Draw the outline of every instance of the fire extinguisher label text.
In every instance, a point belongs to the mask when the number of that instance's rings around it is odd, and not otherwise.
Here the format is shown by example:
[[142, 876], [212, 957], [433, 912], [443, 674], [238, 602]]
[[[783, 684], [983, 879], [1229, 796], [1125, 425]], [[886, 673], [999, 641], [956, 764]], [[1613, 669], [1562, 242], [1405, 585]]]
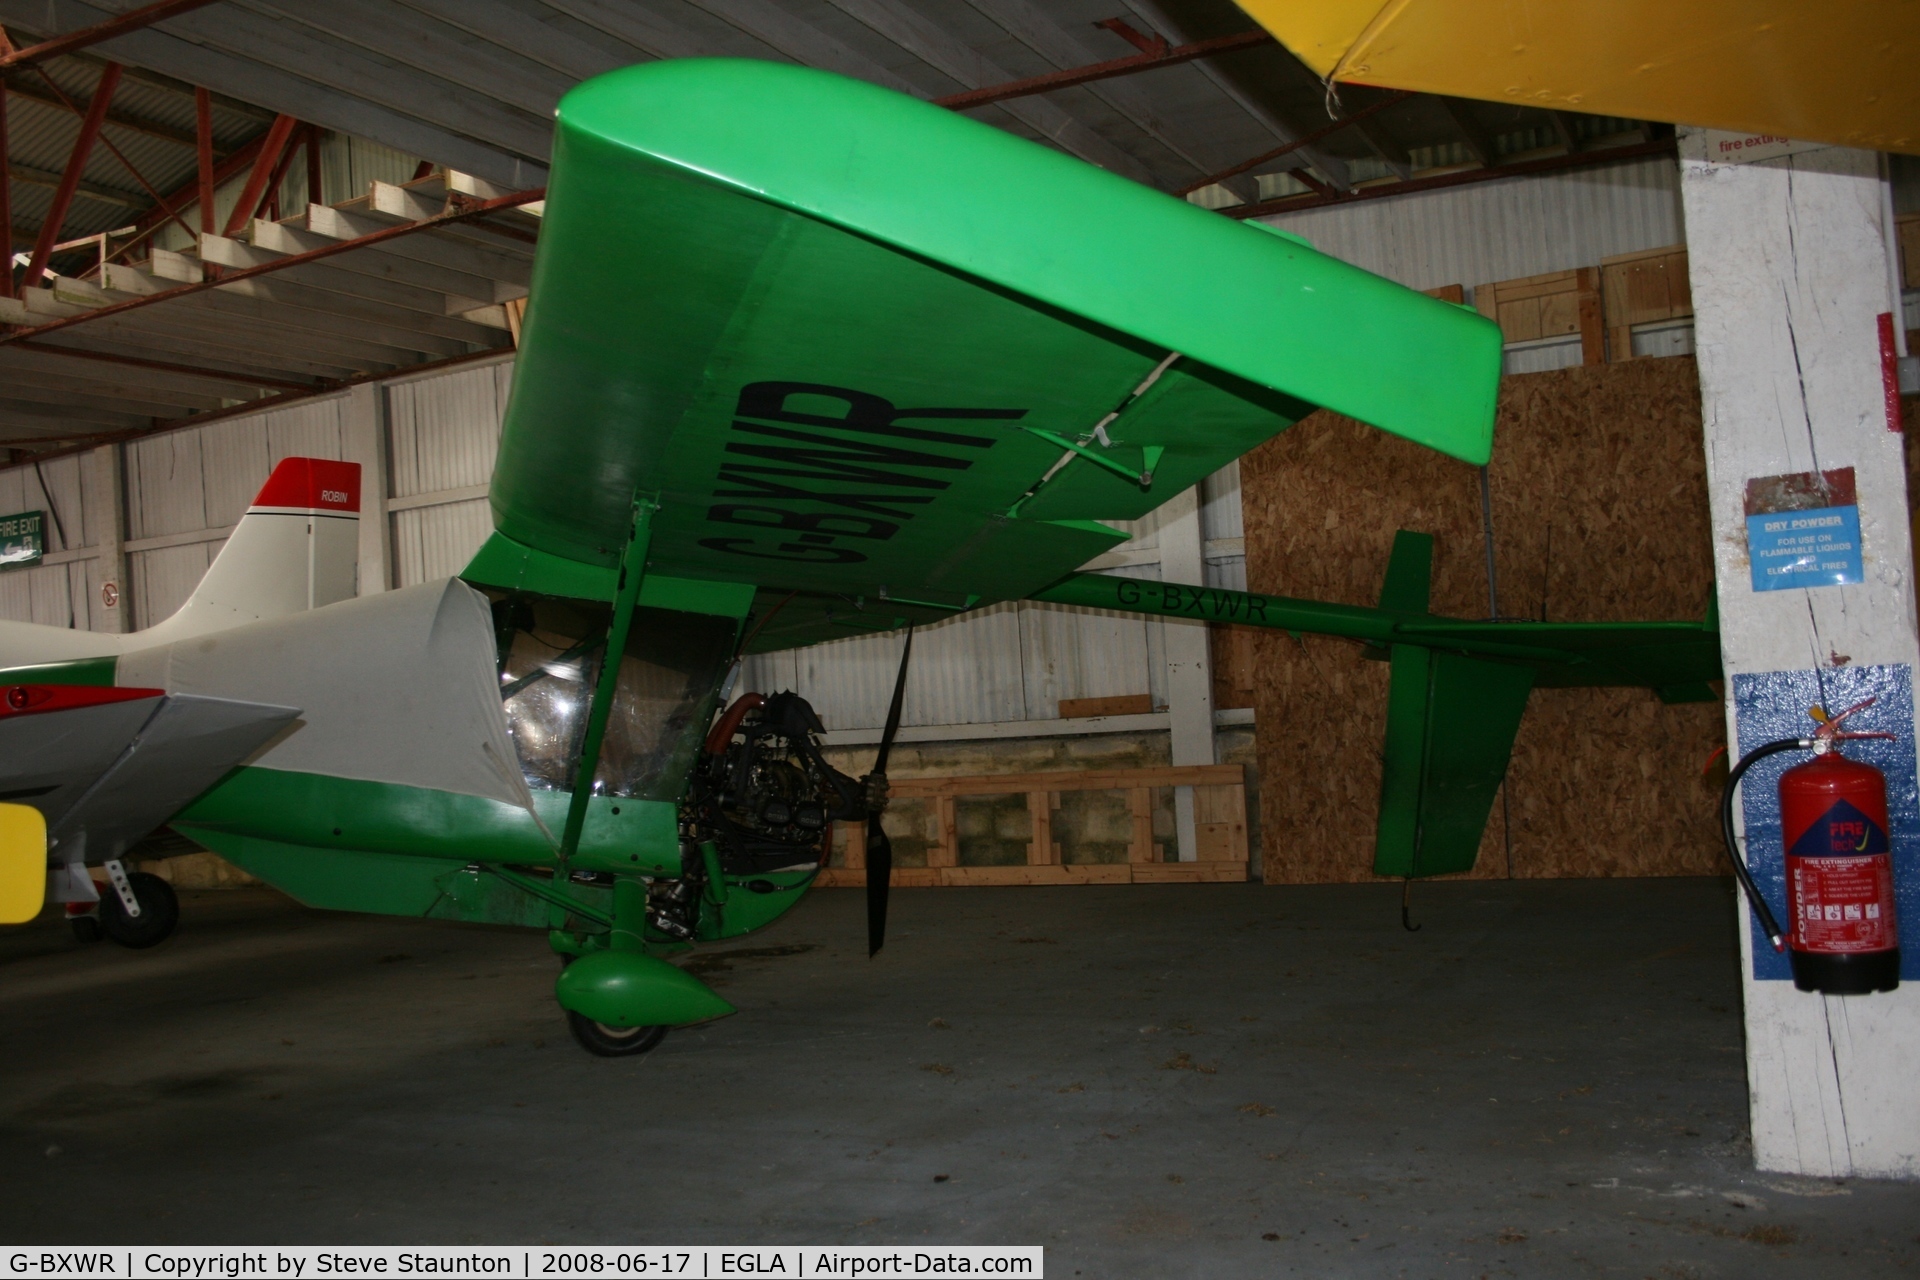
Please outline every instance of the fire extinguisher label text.
[[1891, 856], [1885, 828], [1848, 801], [1838, 800], [1800, 835], [1788, 852], [1787, 864], [1794, 912], [1792, 945], [1799, 950], [1832, 954], [1888, 950], [1898, 945], [1892, 913], [1882, 907], [1893, 900]]

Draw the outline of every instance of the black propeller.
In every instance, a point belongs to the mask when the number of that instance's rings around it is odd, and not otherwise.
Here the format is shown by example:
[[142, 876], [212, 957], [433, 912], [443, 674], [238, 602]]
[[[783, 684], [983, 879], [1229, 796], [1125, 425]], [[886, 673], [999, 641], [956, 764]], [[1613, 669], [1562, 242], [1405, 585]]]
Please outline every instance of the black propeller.
[[[876, 810], [869, 813], [867, 824], [866, 851], [866, 883], [869, 956], [873, 956], [884, 946], [892, 856], [891, 842], [883, 826], [881, 813]], [[911, 651], [913, 628], [909, 625], [889, 710], [871, 776], [884, 778], [891, 747], [901, 721], [905, 683]]]

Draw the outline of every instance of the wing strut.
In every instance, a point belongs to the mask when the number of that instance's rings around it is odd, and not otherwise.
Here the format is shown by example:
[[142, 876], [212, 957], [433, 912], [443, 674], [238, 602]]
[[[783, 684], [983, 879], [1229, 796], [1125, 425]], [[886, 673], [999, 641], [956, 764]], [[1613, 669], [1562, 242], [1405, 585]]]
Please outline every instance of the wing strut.
[[[868, 817], [866, 844], [866, 887], [869, 954], [871, 959], [884, 945], [892, 858], [891, 841], [884, 828], [880, 810], [870, 810]], [[906, 677], [910, 658], [913, 629], [909, 625], [889, 710], [872, 773], [876, 777], [884, 779], [890, 750], [901, 721]]]

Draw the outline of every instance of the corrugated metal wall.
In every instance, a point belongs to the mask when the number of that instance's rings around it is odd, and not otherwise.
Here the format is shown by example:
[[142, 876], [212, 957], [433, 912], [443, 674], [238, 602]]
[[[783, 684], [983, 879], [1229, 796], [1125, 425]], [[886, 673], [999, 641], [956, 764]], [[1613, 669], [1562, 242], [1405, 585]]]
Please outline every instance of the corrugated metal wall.
[[[492, 474], [502, 419], [511, 383], [510, 361], [397, 384], [387, 389], [392, 497], [402, 499], [486, 485]], [[485, 497], [469, 498], [401, 509], [393, 514], [394, 583], [400, 587], [460, 572], [491, 530], [491, 514]]]
[[[83, 458], [75, 456], [0, 471], [0, 516], [38, 510], [44, 512], [45, 549], [49, 558], [62, 559], [60, 553], [88, 545], [95, 539], [85, 499], [89, 495], [83, 480]], [[0, 572], [0, 617], [55, 626], [90, 626], [85, 606], [91, 596], [87, 561], [68, 561]]]
[[133, 627], [147, 627], [167, 617], [183, 604], [274, 466], [287, 456], [342, 457], [342, 398], [337, 396], [258, 414], [247, 415], [134, 441], [125, 449], [129, 593]]
[[1475, 183], [1408, 197], [1378, 199], [1279, 216], [1266, 221], [1306, 237], [1320, 250], [1405, 285], [1422, 290], [1457, 284], [1467, 286], [1599, 264], [1604, 257], [1682, 243], [1684, 238], [1675, 161], [1659, 157], [1567, 173]]

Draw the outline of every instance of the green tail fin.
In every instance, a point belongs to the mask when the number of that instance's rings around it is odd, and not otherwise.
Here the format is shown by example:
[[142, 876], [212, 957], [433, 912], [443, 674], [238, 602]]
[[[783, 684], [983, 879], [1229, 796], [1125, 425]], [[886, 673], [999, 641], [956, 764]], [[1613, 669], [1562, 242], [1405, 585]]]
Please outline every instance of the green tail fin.
[[1396, 534], [1379, 600], [1379, 608], [1384, 611], [1424, 614], [1429, 613], [1434, 540], [1432, 535], [1400, 530]]
[[1399, 877], [1428, 876], [1471, 870], [1493, 801], [1504, 776], [1535, 673], [1528, 667], [1482, 660], [1406, 644], [1392, 645], [1386, 748], [1374, 870], [1376, 874]]

